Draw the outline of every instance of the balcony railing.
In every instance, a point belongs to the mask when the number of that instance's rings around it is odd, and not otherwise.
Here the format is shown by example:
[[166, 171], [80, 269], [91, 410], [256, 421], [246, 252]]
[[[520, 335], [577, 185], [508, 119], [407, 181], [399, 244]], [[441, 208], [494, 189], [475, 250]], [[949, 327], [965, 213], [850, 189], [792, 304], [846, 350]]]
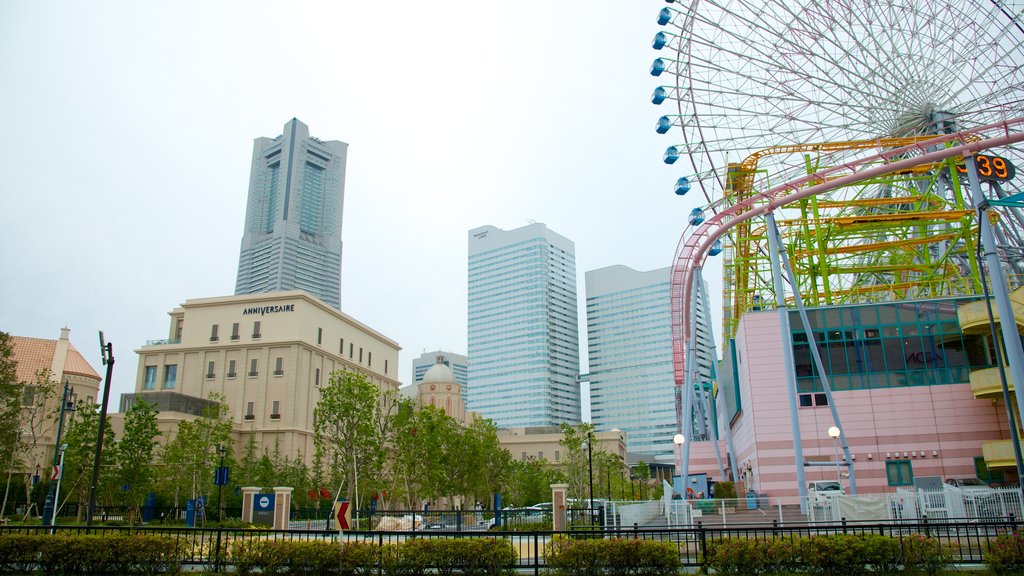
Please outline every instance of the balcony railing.
[[177, 344], [181, 344], [181, 338], [176, 338], [174, 339], [167, 339], [151, 340], [147, 340], [145, 346], [155, 346]]

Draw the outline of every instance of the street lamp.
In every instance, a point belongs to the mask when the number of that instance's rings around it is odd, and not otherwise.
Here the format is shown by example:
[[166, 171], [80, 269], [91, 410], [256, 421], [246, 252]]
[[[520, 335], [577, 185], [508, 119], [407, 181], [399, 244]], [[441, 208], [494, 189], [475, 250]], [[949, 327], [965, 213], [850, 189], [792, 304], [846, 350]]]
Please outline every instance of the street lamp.
[[841, 491], [842, 490], [839, 458], [838, 451], [838, 439], [841, 434], [840, 429], [836, 426], [830, 426], [827, 431], [828, 436], [833, 439], [835, 454], [835, 460], [837, 475], [837, 482]]
[[[676, 450], [679, 462], [682, 462], [682, 448], [685, 442], [685, 435], [678, 433], [673, 436], [673, 442], [676, 446]], [[680, 497], [684, 499], [686, 498], [687, 479], [681, 478], [680, 481]]]
[[592, 455], [593, 435], [592, 431], [588, 431], [588, 440], [587, 444], [588, 448], [588, 458], [589, 480], [589, 497], [590, 501], [589, 506], [589, 514], [592, 519], [594, 514], [593, 491], [593, 478]]
[[217, 451], [220, 457], [219, 465], [215, 480], [218, 486], [218, 522], [223, 522], [223, 512], [222, 493], [223, 485], [227, 483], [227, 471], [224, 467], [224, 459], [227, 453], [227, 448], [221, 444], [217, 444]]
[[[73, 394], [73, 387], [70, 386], [69, 382], [65, 381], [61, 398], [61, 406], [54, 451], [54, 470], [58, 476], [58, 482], [62, 471], [62, 464], [63, 456], [61, 448], [61, 439], [63, 431], [64, 419], [66, 411], [72, 411], [76, 408], [71, 404], [71, 398]], [[57, 485], [51, 480], [44, 504], [42, 519], [43, 526], [49, 526], [54, 524], [55, 514], [55, 490]]]

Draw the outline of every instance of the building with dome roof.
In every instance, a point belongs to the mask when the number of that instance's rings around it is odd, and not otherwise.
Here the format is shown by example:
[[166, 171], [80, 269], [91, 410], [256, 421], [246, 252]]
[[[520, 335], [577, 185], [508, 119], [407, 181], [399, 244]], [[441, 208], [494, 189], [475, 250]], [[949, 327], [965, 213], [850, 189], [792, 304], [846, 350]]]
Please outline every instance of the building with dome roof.
[[462, 396], [462, 389], [452, 369], [444, 363], [444, 356], [438, 355], [435, 364], [425, 372], [421, 381], [418, 386], [417, 401], [422, 406], [431, 406], [443, 410], [445, 414], [462, 423], [468, 423], [465, 405]]

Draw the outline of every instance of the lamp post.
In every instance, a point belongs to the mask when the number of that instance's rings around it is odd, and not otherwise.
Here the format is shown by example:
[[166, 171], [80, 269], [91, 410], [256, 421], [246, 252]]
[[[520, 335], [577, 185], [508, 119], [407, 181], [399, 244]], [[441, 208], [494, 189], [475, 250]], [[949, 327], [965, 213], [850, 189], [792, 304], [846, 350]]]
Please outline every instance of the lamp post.
[[827, 431], [828, 436], [833, 439], [837, 477], [837, 483], [839, 484], [840, 490], [842, 489], [841, 482], [840, 466], [838, 449], [838, 445], [837, 441], [841, 434], [840, 429], [836, 426], [830, 426]]
[[222, 493], [223, 485], [227, 483], [227, 472], [224, 466], [224, 461], [227, 451], [226, 447], [218, 443], [217, 449], [220, 459], [218, 470], [216, 477], [218, 488], [218, 522], [223, 522], [223, 512]]
[[[685, 435], [678, 433], [673, 436], [673, 442], [676, 447], [676, 452], [680, 462], [682, 458], [682, 447], [685, 442]], [[680, 497], [684, 499], [686, 498], [687, 479], [680, 477]]]
[[102, 362], [106, 367], [106, 373], [99, 419], [99, 427], [88, 502], [86, 513], [86, 525], [91, 526], [94, 512], [102, 457], [104, 435], [113, 367], [115, 362], [112, 343], [105, 343], [103, 333], [101, 330], [99, 334]]
[[[62, 462], [61, 440], [63, 431], [65, 412], [70, 410], [74, 410], [74, 406], [70, 404], [70, 399], [73, 393], [73, 389], [67, 381], [65, 381], [61, 398], [61, 405], [57, 433], [55, 441], [54, 462], [55, 471], [62, 472], [61, 466]], [[44, 504], [42, 519], [43, 526], [49, 526], [54, 523], [55, 511], [55, 495], [56, 483], [51, 481]]]
[[589, 480], [589, 513], [593, 518], [593, 511], [594, 507], [593, 502], [593, 478], [592, 455], [593, 435], [592, 431], [588, 431], [588, 440], [587, 444], [588, 448], [588, 458]]

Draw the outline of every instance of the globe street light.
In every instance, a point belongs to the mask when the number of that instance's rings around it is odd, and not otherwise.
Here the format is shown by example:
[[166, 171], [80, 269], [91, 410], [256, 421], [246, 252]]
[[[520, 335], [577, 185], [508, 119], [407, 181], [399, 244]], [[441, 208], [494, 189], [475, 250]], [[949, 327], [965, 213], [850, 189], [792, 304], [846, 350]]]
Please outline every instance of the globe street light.
[[835, 451], [835, 459], [837, 474], [837, 482], [839, 485], [840, 490], [842, 490], [839, 458], [838, 453], [838, 439], [841, 434], [840, 429], [836, 426], [830, 426], [827, 431], [828, 436], [832, 437]]
[[[678, 433], [673, 436], [673, 443], [675, 443], [678, 460], [680, 463], [682, 460], [682, 447], [685, 442], [684, 434]], [[687, 484], [686, 486], [687, 479], [680, 478], [680, 497], [685, 499]], [[681, 471], [678, 471], [681, 475]]]

